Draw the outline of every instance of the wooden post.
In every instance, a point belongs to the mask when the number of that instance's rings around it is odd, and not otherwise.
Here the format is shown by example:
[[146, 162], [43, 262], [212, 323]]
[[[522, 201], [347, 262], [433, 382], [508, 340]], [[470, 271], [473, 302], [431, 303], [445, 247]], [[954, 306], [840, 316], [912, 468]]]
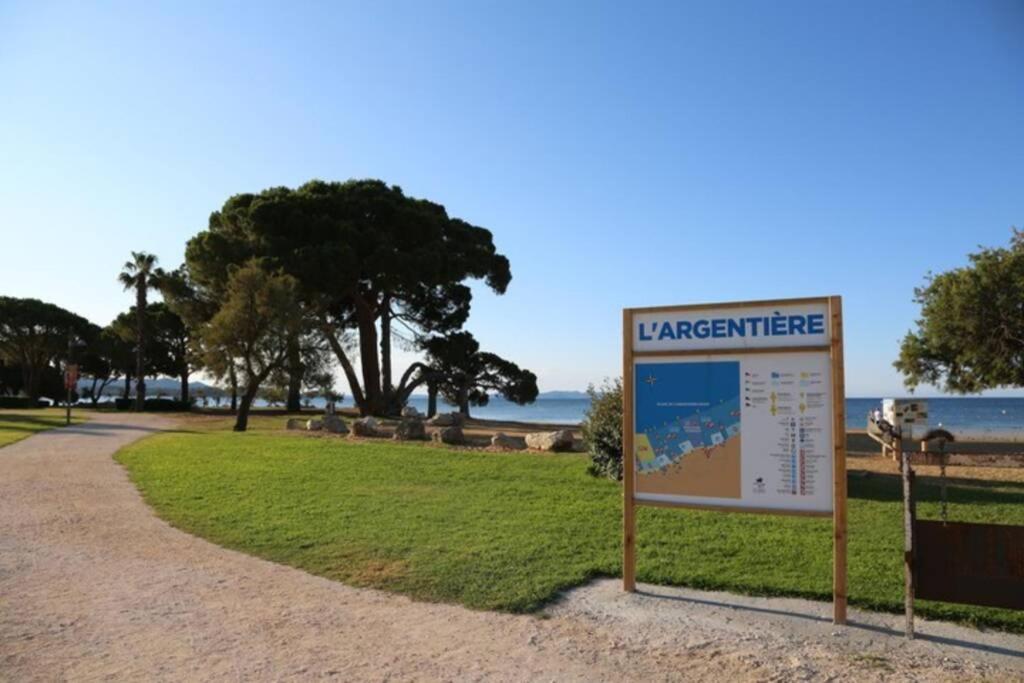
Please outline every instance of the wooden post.
[[831, 296], [829, 300], [831, 319], [831, 363], [833, 403], [833, 479], [833, 623], [846, 624], [847, 612], [847, 492], [845, 402], [843, 333], [842, 324], [842, 301], [840, 296]]
[[[71, 425], [71, 406], [72, 390], [70, 380], [70, 371], [71, 359], [73, 351], [73, 334], [70, 330], [68, 334], [67, 359], [65, 362], [65, 368], [64, 379], [66, 387], [66, 425]], [[54, 400], [54, 405], [56, 404], [56, 400]]]
[[906, 636], [909, 640], [914, 638], [914, 572], [913, 561], [914, 543], [913, 532], [915, 513], [913, 495], [913, 474], [910, 461], [910, 454], [904, 451], [903, 447], [902, 436], [898, 434], [894, 442], [895, 449], [900, 458], [900, 462], [904, 504], [904, 534], [905, 538], [904, 551]]
[[623, 589], [628, 592], [634, 592], [636, 587], [636, 555], [635, 542], [636, 532], [635, 507], [634, 418], [634, 396], [633, 329], [633, 315], [631, 310], [625, 309], [623, 313], [623, 418], [622, 430], [623, 466]]

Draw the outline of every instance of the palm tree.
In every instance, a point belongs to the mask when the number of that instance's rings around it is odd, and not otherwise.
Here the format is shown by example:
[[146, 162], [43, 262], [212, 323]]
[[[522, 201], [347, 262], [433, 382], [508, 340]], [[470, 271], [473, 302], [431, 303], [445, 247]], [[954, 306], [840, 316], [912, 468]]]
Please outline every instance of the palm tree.
[[145, 319], [147, 308], [147, 295], [150, 288], [158, 286], [163, 271], [156, 267], [157, 257], [150, 253], [133, 251], [131, 260], [126, 262], [123, 270], [119, 275], [119, 280], [123, 285], [125, 290], [134, 289], [136, 294], [136, 388], [135, 411], [140, 412], [144, 409], [145, 391], [145, 362], [144, 353], [146, 338]]

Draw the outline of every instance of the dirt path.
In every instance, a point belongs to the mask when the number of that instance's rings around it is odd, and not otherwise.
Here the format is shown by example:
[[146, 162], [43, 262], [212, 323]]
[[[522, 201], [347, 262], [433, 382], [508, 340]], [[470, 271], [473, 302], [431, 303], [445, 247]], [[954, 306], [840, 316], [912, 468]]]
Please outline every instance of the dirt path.
[[0, 450], [0, 679], [9, 680], [301, 680], [335, 677], [339, 680], [639, 680], [698, 679], [772, 680], [847, 678], [877, 680], [1024, 679], [1024, 639], [938, 624], [919, 624], [930, 639], [907, 644], [897, 633], [899, 618], [853, 613], [860, 627], [836, 630], [826, 620], [828, 606], [796, 600], [765, 600], [652, 587], [637, 595], [624, 595], [614, 581], [601, 581], [572, 592], [543, 618], [476, 612], [453, 606], [415, 603], [403, 597], [349, 587], [218, 547], [172, 528], [155, 517], [110, 455], [121, 446], [167, 424], [155, 416], [99, 415], [85, 425], [40, 434]]

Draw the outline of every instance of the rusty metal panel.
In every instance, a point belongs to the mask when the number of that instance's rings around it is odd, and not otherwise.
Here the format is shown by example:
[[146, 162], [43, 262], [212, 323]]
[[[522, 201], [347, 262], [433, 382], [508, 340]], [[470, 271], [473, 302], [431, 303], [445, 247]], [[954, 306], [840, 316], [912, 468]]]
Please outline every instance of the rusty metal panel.
[[917, 598], [975, 605], [1020, 609], [1024, 609], [1024, 526], [914, 520], [914, 558]]

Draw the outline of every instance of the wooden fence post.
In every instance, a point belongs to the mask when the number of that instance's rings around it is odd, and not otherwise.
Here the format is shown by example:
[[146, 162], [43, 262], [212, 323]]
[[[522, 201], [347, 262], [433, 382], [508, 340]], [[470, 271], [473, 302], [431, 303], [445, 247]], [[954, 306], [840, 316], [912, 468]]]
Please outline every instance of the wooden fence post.
[[635, 544], [636, 538], [635, 501], [634, 497], [635, 489], [634, 476], [635, 476], [633, 423], [634, 400], [633, 321], [632, 311], [625, 309], [623, 313], [623, 422], [622, 426], [623, 496], [623, 589], [628, 592], [634, 592], [636, 587], [636, 551]]
[[846, 445], [844, 359], [841, 297], [833, 296], [828, 299], [831, 317], [831, 360], [833, 404], [833, 623], [840, 625], [845, 624], [847, 616], [847, 501]]
[[914, 475], [911, 468], [910, 453], [904, 451], [902, 436], [897, 434], [894, 441], [894, 448], [900, 459], [904, 504], [904, 534], [905, 538], [904, 549], [905, 593], [906, 636], [909, 640], [914, 638], [914, 531], [915, 508], [913, 494]]

